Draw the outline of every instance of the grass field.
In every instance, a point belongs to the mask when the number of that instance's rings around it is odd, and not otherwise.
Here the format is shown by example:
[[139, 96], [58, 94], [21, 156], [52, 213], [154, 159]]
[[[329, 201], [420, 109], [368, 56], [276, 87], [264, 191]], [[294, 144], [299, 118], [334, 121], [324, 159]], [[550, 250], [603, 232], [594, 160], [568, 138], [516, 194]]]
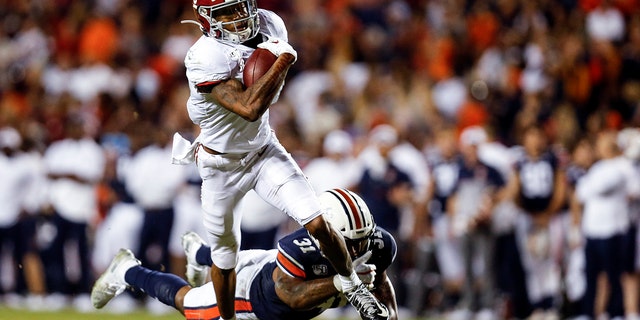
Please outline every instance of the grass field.
[[[126, 320], [179, 320], [184, 319], [178, 312], [167, 315], [155, 315], [143, 311], [118, 315], [104, 312], [84, 313], [80, 313], [69, 309], [53, 312], [41, 312], [29, 311], [21, 309], [13, 309], [1, 306], [0, 307], [0, 320]], [[405, 320], [412, 320], [410, 319], [402, 319]], [[422, 320], [420, 319], [413, 319], [416, 320]]]
[[103, 312], [87, 313], [81, 313], [71, 310], [65, 310], [54, 312], [35, 312], [19, 309], [12, 309], [4, 307], [0, 307], [0, 320], [122, 320], [126, 319], [145, 320], [179, 320], [184, 318], [176, 312], [175, 314], [165, 315], [155, 315], [145, 312], [138, 312], [119, 315], [111, 314]]

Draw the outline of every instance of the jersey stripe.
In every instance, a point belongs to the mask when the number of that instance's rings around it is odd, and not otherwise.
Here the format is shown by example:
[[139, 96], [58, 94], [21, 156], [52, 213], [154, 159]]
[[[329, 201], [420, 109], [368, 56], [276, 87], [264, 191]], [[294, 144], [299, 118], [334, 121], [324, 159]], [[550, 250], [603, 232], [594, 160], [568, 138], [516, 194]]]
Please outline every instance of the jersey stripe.
[[[216, 305], [194, 308], [190, 308], [186, 307], [184, 310], [184, 313], [186, 320], [210, 320], [219, 319], [220, 315], [219, 309], [216, 303]], [[249, 313], [253, 311], [250, 301], [244, 299], [236, 298], [235, 303], [235, 309], [236, 313]]]
[[216, 85], [222, 82], [221, 80], [216, 80], [214, 81], [207, 81], [196, 84], [196, 87], [200, 87], [207, 86]]
[[276, 261], [279, 267], [286, 273], [293, 277], [305, 279], [306, 277], [306, 273], [301, 265], [292, 258], [282, 251], [280, 249], [278, 252]]

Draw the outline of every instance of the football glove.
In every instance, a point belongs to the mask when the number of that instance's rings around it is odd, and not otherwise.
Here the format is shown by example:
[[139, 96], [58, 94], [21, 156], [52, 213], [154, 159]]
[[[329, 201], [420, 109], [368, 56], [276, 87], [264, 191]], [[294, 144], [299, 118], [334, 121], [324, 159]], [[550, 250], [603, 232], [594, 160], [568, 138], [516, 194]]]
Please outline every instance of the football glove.
[[294, 57], [294, 63], [297, 59], [297, 53], [295, 49], [291, 45], [285, 41], [279, 38], [271, 37], [266, 41], [262, 43], [258, 44], [258, 48], [260, 48], [268, 50], [276, 56], [280, 56], [283, 53], [291, 53]]
[[[373, 283], [375, 279], [376, 273], [376, 266], [373, 264], [367, 264], [364, 262], [368, 261], [372, 254], [372, 251], [367, 251], [364, 255], [352, 261], [352, 265], [354, 270], [360, 280], [369, 290], [373, 289]], [[334, 285], [338, 291], [343, 292], [342, 283], [339, 275], [335, 275], [333, 278]]]
[[376, 266], [373, 264], [367, 264], [364, 262], [368, 261], [372, 254], [372, 251], [367, 251], [365, 254], [358, 258], [353, 261], [353, 266], [354, 270], [362, 282], [369, 287], [373, 286], [373, 281], [375, 280], [376, 272]]

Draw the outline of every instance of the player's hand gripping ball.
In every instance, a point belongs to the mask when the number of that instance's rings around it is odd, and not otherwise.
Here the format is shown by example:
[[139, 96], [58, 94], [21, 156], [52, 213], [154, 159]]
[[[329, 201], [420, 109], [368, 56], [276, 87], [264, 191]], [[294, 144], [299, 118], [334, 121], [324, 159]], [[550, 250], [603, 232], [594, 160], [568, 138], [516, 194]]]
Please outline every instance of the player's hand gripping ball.
[[245, 87], [249, 87], [265, 74], [275, 62], [277, 58], [270, 50], [265, 49], [261, 48], [257, 48], [249, 57], [245, 63], [245, 66], [243, 72], [243, 80]]

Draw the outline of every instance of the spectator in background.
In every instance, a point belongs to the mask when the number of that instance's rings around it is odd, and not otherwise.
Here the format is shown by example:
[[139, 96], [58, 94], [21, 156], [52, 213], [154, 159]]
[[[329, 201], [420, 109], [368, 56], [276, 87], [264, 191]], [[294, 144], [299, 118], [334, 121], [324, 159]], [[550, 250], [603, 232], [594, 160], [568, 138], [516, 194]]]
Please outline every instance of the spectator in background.
[[373, 215], [378, 224], [397, 238], [399, 231], [402, 206], [410, 203], [413, 191], [410, 176], [405, 172], [400, 170], [390, 159], [390, 152], [398, 144], [398, 131], [390, 125], [382, 124], [372, 129], [369, 135], [369, 146], [357, 157], [363, 164], [363, 171], [356, 188], [366, 202], [371, 205]]
[[[20, 150], [22, 139], [17, 130], [12, 127], [0, 128], [0, 178], [0, 203], [3, 203], [0, 207], [0, 257], [3, 265], [11, 267], [2, 269], [10, 272], [9, 276], [3, 276], [4, 279], [15, 279], [6, 290], [0, 284], [0, 294], [4, 295], [6, 301], [16, 300], [18, 294], [27, 293], [25, 277], [30, 276], [22, 272], [21, 266], [27, 253], [35, 248], [28, 248], [34, 244], [33, 238], [28, 237], [34, 233], [25, 233], [23, 221], [27, 218], [25, 206], [30, 185], [29, 181], [31, 173], [28, 167], [23, 165]], [[12, 248], [12, 252], [7, 252]]]
[[[390, 157], [390, 152], [398, 143], [398, 132], [392, 125], [382, 124], [373, 128], [369, 134], [369, 144], [358, 157], [363, 165], [362, 175], [357, 185], [357, 191], [370, 207], [373, 216], [378, 225], [391, 233], [396, 239], [400, 239], [399, 234], [403, 207], [413, 205], [413, 187], [412, 182], [408, 174], [397, 167]], [[406, 257], [400, 257], [397, 264], [389, 270], [390, 277], [396, 281], [398, 300], [404, 303], [405, 291], [402, 276], [400, 272], [407, 264]]]
[[568, 221], [565, 232], [567, 241], [565, 259], [565, 271], [564, 280], [566, 285], [567, 305], [566, 303], [567, 316], [574, 317], [580, 315], [586, 283], [584, 275], [584, 242], [580, 224], [582, 207], [576, 196], [575, 189], [577, 184], [584, 176], [592, 164], [594, 159], [592, 142], [587, 138], [583, 138], [578, 141], [571, 152], [571, 159], [566, 171], [567, 187], [567, 202], [569, 214]]
[[327, 190], [334, 188], [350, 188], [358, 183], [357, 179], [360, 172], [359, 165], [353, 155], [354, 150], [352, 138], [346, 131], [340, 130], [333, 130], [324, 137], [322, 151], [322, 156], [316, 158], [310, 161], [302, 170], [308, 178], [315, 191], [319, 194]]
[[535, 227], [545, 228], [552, 216], [557, 213], [564, 200], [563, 196], [565, 191], [563, 169], [556, 154], [550, 147], [545, 132], [539, 127], [534, 125], [525, 127], [522, 132], [522, 153], [516, 164], [516, 172], [512, 190], [517, 197], [516, 202], [524, 212], [532, 218]]
[[[509, 192], [522, 212], [516, 223], [516, 235], [523, 264], [527, 279], [527, 290], [533, 311], [554, 313], [557, 309], [556, 298], [560, 291], [559, 269], [553, 262], [551, 241], [552, 233], [551, 224], [564, 202], [565, 182], [564, 170], [559, 162], [558, 157], [550, 147], [545, 132], [536, 125], [525, 126], [522, 132], [522, 153], [516, 163], [514, 178], [510, 181]], [[540, 281], [540, 277], [547, 277], [544, 282]]]
[[442, 129], [435, 133], [435, 156], [430, 159], [430, 169], [431, 175], [429, 191], [427, 198], [427, 210], [428, 216], [416, 216], [415, 233], [421, 233], [425, 232], [428, 234], [432, 232], [434, 237], [436, 258], [442, 278], [444, 299], [442, 309], [447, 312], [452, 319], [461, 319], [468, 315], [459, 306], [464, 278], [463, 263], [459, 238], [455, 237], [450, 233], [452, 222], [450, 218], [450, 198], [453, 194], [459, 178], [460, 164], [460, 157], [457, 138], [453, 127]]
[[[130, 164], [132, 155], [145, 145], [147, 140], [146, 131], [140, 132], [134, 111], [131, 106], [120, 104], [114, 112], [108, 115], [102, 127], [101, 143], [107, 154], [107, 163], [103, 185], [104, 195], [102, 201], [103, 219], [98, 223], [94, 236], [94, 250], [92, 258], [93, 265], [97, 273], [106, 271], [112, 257], [122, 247], [135, 248], [139, 246], [139, 237], [144, 217], [144, 213], [142, 209], [136, 202], [126, 187], [125, 181]], [[138, 303], [131, 294], [126, 294], [119, 297], [109, 308], [110, 312], [119, 313], [131, 312], [136, 307]]]
[[[136, 203], [145, 212], [138, 238], [137, 254], [143, 265], [154, 270], [172, 272], [169, 244], [175, 219], [174, 202], [180, 190], [187, 182], [185, 167], [172, 165], [171, 160], [171, 142], [170, 137], [165, 128], [159, 128], [147, 122], [136, 123], [134, 130], [138, 138], [144, 141], [141, 148], [133, 154], [125, 174], [125, 187]], [[148, 299], [148, 306], [152, 312], [164, 313], [168, 311], [166, 307], [154, 300]]]
[[[20, 253], [20, 246], [26, 242], [20, 241], [20, 228], [19, 221], [22, 214], [22, 199], [20, 185], [23, 184], [27, 176], [27, 172], [23, 171], [17, 159], [17, 153], [22, 142], [20, 135], [17, 130], [11, 127], [5, 127], [0, 129], [0, 176], [2, 176], [0, 183], [0, 201], [2, 204], [0, 212], [0, 256], [3, 264], [7, 264], [12, 266], [11, 270], [14, 275], [14, 279], [22, 279], [18, 275], [18, 266], [21, 260]], [[6, 292], [0, 286], [0, 293], [4, 294], [17, 293], [17, 283], [14, 283], [14, 288]], [[8, 255], [3, 251], [10, 246], [15, 246], [11, 255]], [[5, 256], [13, 260], [9, 264], [4, 261]]]
[[[15, 161], [21, 165], [26, 177], [22, 182], [20, 189], [23, 193], [19, 197], [22, 201], [21, 207], [22, 213], [19, 221], [20, 239], [21, 244], [16, 245], [15, 250], [20, 254], [22, 266], [19, 272], [24, 275], [17, 277], [17, 288], [19, 293], [26, 294], [25, 304], [28, 309], [38, 310], [47, 308], [45, 297], [46, 291], [44, 275], [44, 267], [39, 252], [39, 245], [36, 237], [37, 225], [42, 211], [47, 201], [46, 184], [47, 179], [43, 161], [43, 156], [33, 138], [29, 136], [23, 136], [20, 150], [17, 154]], [[22, 277], [26, 283], [22, 284]], [[22, 124], [18, 127], [22, 128]]]
[[[495, 206], [504, 197], [502, 193], [506, 184], [505, 180], [498, 170], [480, 160], [478, 150], [479, 146], [487, 141], [487, 135], [483, 128], [474, 126], [465, 129], [461, 134], [459, 144], [462, 157], [459, 169], [457, 182], [450, 201], [449, 213], [452, 218], [451, 233], [461, 237], [461, 250], [465, 275], [464, 280], [462, 307], [466, 310], [476, 314], [476, 319], [493, 319], [497, 316], [494, 311], [496, 302], [494, 253], [495, 239], [492, 228], [492, 216]], [[480, 272], [475, 266], [477, 261], [481, 261]]]
[[202, 181], [195, 165], [189, 165], [184, 167], [184, 172], [186, 181], [178, 190], [173, 203], [174, 209], [174, 221], [169, 240], [169, 252], [171, 259], [171, 264], [172, 273], [179, 275], [184, 275], [186, 271], [186, 266], [187, 262], [182, 245], [182, 235], [188, 232], [194, 232], [203, 237], [207, 234], [202, 223], [200, 193], [201, 195], [201, 185]]
[[602, 272], [606, 273], [609, 285], [609, 297], [606, 308], [609, 318], [625, 317], [621, 279], [625, 257], [630, 253], [624, 252], [623, 239], [629, 227], [629, 199], [640, 197], [640, 178], [629, 160], [622, 156], [616, 142], [616, 135], [609, 130], [598, 134], [595, 144], [596, 155], [598, 159], [578, 183], [576, 189], [576, 194], [583, 207], [581, 223], [586, 242], [585, 246], [586, 290], [583, 302], [582, 315], [593, 318], [597, 316], [594, 309], [598, 275]]
[[[640, 222], [640, 197], [635, 197], [631, 199], [629, 211], [630, 225], [629, 230], [625, 237], [624, 251], [628, 253], [624, 262], [623, 277], [622, 281], [624, 298], [625, 312], [626, 318], [634, 320], [640, 318], [639, 312], [638, 287], [638, 275], [640, 256], [638, 252], [638, 225]], [[626, 128], [618, 132], [617, 137], [617, 144], [626, 158], [630, 160], [637, 175], [640, 176], [640, 129], [636, 128]]]
[[427, 208], [427, 195], [429, 191], [429, 184], [430, 176], [427, 159], [423, 150], [428, 133], [426, 128], [413, 125], [408, 125], [400, 131], [400, 141], [390, 152], [390, 159], [399, 170], [407, 173], [410, 179], [412, 187], [412, 194], [409, 201], [401, 206], [401, 217], [398, 241], [409, 250], [404, 251], [401, 257], [404, 261], [403, 280], [407, 285], [404, 304], [415, 315], [419, 315], [425, 308], [425, 299], [428, 288], [426, 284], [429, 269], [434, 267], [432, 238], [428, 228], [416, 233], [416, 220], [426, 216]]
[[171, 232], [174, 220], [174, 202], [179, 190], [186, 182], [184, 167], [171, 165], [171, 151], [170, 136], [161, 128], [157, 128], [149, 123], [138, 123], [135, 134], [144, 139], [145, 135], [148, 139], [146, 144], [132, 155], [131, 161], [127, 168], [124, 181], [127, 190], [136, 202], [145, 212], [137, 252], [143, 264], [154, 270], [171, 270], [168, 248]]
[[[106, 161], [104, 151], [85, 131], [86, 120], [78, 114], [68, 114], [65, 124], [66, 134], [64, 139], [52, 143], [47, 149], [44, 155], [44, 162], [46, 166], [49, 180], [49, 201], [52, 209], [51, 218], [55, 227], [54, 237], [49, 245], [43, 252], [43, 261], [46, 266], [47, 278], [47, 287], [51, 292], [67, 295], [77, 295], [74, 303], [82, 310], [90, 310], [89, 291], [93, 281], [92, 270], [90, 262], [90, 246], [88, 236], [89, 224], [94, 222], [97, 216], [96, 185], [103, 178]], [[79, 278], [77, 282], [70, 279], [67, 272], [79, 272]], [[78, 264], [78, 268], [70, 267], [73, 260]], [[73, 250], [72, 255], [66, 252], [70, 245]], [[74, 260], [65, 259], [70, 256], [74, 256]]]

